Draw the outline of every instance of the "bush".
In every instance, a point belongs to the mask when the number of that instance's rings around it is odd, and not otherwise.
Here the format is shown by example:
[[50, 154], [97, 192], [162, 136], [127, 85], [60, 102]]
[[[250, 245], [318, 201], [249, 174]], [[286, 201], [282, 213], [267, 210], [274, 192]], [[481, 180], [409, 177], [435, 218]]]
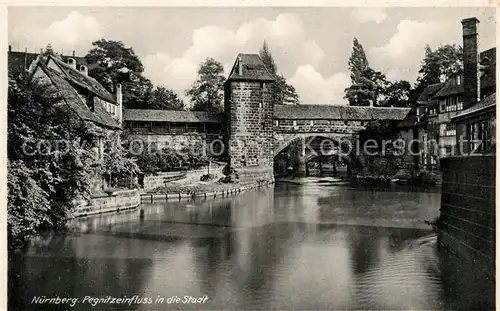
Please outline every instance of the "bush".
[[[65, 105], [59, 105], [62, 99], [54, 88], [39, 83], [35, 80], [25, 80], [9, 76], [8, 101], [8, 196], [7, 200], [9, 248], [20, 247], [32, 236], [44, 230], [57, 229], [64, 229], [67, 222], [73, 215], [79, 195], [88, 196], [91, 178], [95, 172], [95, 161], [90, 144], [81, 144], [81, 142], [95, 141], [99, 134]], [[36, 144], [40, 142], [48, 142], [51, 146], [44, 146], [40, 152], [34, 152]], [[51, 142], [63, 143], [67, 150], [61, 153]], [[23, 153], [24, 147], [35, 154]]]
[[205, 174], [200, 177], [200, 181], [207, 181], [215, 179], [215, 175], [211, 174]]
[[146, 147], [144, 152], [137, 156], [137, 164], [140, 170], [145, 174], [155, 174], [159, 172], [177, 171], [182, 170], [197, 169], [208, 164], [208, 158], [204, 155], [194, 150], [196, 148], [185, 148], [179, 151], [169, 147], [167, 147], [157, 151]]

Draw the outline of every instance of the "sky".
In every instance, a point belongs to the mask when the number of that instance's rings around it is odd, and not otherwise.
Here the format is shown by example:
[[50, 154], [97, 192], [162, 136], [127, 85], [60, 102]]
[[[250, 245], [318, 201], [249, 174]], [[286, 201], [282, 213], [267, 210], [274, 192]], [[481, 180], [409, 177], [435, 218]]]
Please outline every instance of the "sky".
[[209, 56], [223, 63], [227, 77], [238, 53], [258, 53], [264, 40], [268, 43], [280, 73], [295, 87], [303, 104], [321, 104], [342, 105], [347, 103], [343, 97], [345, 88], [350, 85], [348, 63], [354, 36], [363, 45], [371, 68], [384, 72], [391, 81], [403, 79], [412, 83], [416, 80], [426, 44], [433, 49], [443, 44], [462, 44], [461, 19], [471, 17], [479, 18], [480, 49], [485, 50], [495, 46], [495, 8], [375, 8], [294, 8], [252, 7], [220, 8], [128, 7], [10, 7], [8, 24], [9, 44], [15, 50], [38, 51], [50, 43], [55, 51], [70, 54], [74, 49], [77, 56], [84, 56], [90, 49], [93, 41], [103, 38], [110, 40], [119, 40], [133, 49], [145, 66], [144, 76], [149, 77], [155, 86], [163, 86], [173, 90], [183, 99], [185, 90], [195, 81], [198, 65]]

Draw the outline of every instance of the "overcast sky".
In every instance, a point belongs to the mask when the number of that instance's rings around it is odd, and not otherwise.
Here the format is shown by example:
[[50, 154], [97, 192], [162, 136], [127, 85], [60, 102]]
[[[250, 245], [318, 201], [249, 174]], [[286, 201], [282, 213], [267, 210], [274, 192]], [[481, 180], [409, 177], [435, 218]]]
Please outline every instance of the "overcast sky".
[[401, 79], [415, 82], [426, 43], [434, 48], [442, 44], [462, 44], [461, 19], [474, 16], [479, 19], [480, 49], [484, 50], [495, 46], [495, 8], [380, 8], [358, 9], [342, 8], [168, 8], [58, 8], [52, 7], [30, 8], [10, 8], [9, 10], [9, 42], [13, 50], [39, 50], [50, 42], [54, 50], [68, 54], [75, 49], [77, 55], [85, 55], [91, 46], [91, 42], [103, 38], [123, 41], [125, 45], [132, 47], [145, 66], [145, 74], [156, 85], [161, 85], [174, 90], [182, 97], [184, 92], [195, 79], [197, 67], [206, 57], [212, 57], [224, 64], [226, 72], [230, 70], [237, 53], [258, 53], [263, 40], [267, 41], [280, 71], [297, 90], [303, 104], [345, 104], [342, 91], [350, 84], [347, 64], [352, 48], [352, 41], [355, 36], [364, 47], [370, 64], [375, 69], [384, 72], [390, 80]]

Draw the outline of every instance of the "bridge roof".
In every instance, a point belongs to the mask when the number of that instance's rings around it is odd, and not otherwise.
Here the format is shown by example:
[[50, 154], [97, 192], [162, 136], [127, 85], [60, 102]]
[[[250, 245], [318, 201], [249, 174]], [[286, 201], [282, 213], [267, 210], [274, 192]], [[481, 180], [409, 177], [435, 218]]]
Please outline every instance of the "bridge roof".
[[337, 105], [274, 105], [274, 119], [318, 119], [357, 120], [372, 120], [376, 119], [393, 120], [403, 120], [409, 112], [410, 108], [377, 107], [343, 106]]
[[183, 111], [165, 110], [143, 109], [124, 109], [123, 119], [126, 121], [169, 122], [176, 123], [222, 123], [224, 115], [221, 113], [215, 113], [203, 111]]

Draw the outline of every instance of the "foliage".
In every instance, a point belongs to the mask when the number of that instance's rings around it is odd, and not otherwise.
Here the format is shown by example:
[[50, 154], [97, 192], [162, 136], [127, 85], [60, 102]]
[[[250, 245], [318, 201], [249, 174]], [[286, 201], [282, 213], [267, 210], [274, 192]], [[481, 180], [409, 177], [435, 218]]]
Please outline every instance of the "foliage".
[[345, 94], [344, 98], [348, 99], [350, 106], [368, 106], [371, 104], [375, 106], [381, 105], [387, 94], [387, 89], [390, 84], [383, 73], [375, 70], [370, 67], [363, 47], [356, 38], [354, 38], [353, 45], [353, 50], [350, 58], [348, 62], [349, 68], [351, 72], [351, 86], [345, 89]]
[[274, 161], [274, 170], [275, 174], [285, 174], [290, 173], [290, 167], [294, 171], [298, 170], [302, 148], [302, 143], [301, 138], [297, 138], [290, 143], [282, 152], [275, 156]]
[[387, 79], [384, 73], [375, 70], [370, 67], [363, 47], [355, 37], [353, 43], [353, 50], [350, 58], [348, 62], [352, 84], [345, 91], [345, 97], [351, 106], [368, 106], [371, 104], [375, 106], [403, 107], [409, 107], [412, 100], [412, 88], [409, 82], [402, 80], [392, 82]]
[[151, 81], [143, 76], [144, 67], [138, 56], [136, 56], [132, 48], [127, 47], [120, 41], [101, 39], [92, 43], [93, 47], [84, 58], [89, 65], [89, 74], [104, 86], [107, 90], [115, 90], [117, 84], [122, 84], [123, 104], [125, 108], [145, 108], [150, 100], [152, 91], [152, 85]]
[[393, 107], [410, 107], [411, 101], [412, 88], [410, 83], [404, 80], [400, 80], [389, 84], [385, 91], [386, 100], [384, 106]]
[[101, 142], [103, 146], [103, 152], [102, 157], [99, 162], [99, 170], [100, 174], [107, 178], [110, 187], [114, 186], [115, 182], [116, 181], [123, 178], [128, 178], [141, 172], [135, 160], [132, 156], [126, 142], [122, 142], [120, 133], [114, 132], [104, 136]]
[[264, 41], [262, 46], [259, 52], [259, 55], [261, 59], [265, 65], [267, 70], [273, 75], [276, 75], [277, 71], [277, 67], [273, 57], [270, 49], [268, 46], [266, 41]]
[[185, 108], [184, 102], [178, 97], [176, 93], [169, 89], [162, 87], [156, 87], [153, 92], [147, 109], [171, 110], [184, 110]]
[[198, 67], [198, 74], [197, 78], [190, 89], [186, 91], [186, 96], [188, 96], [193, 105], [191, 110], [198, 111], [206, 111], [219, 112], [222, 110], [223, 90], [223, 84], [226, 78], [223, 76], [224, 70], [222, 64], [212, 58], [208, 58]]
[[167, 147], [161, 149], [157, 149], [151, 146], [146, 146], [141, 153], [136, 156], [139, 169], [145, 174], [154, 174], [161, 172], [175, 171], [189, 169], [195, 169], [208, 165], [208, 158], [203, 154], [197, 151], [200, 148], [192, 148], [186, 147], [181, 150], [177, 150]]
[[95, 161], [90, 142], [95, 139], [94, 133], [88, 129], [84, 122], [71, 111], [68, 106], [62, 103], [58, 93], [54, 88], [42, 84], [35, 80], [30, 81], [10, 76], [9, 81], [8, 100], [8, 226], [9, 246], [14, 247], [21, 245], [31, 236], [43, 229], [63, 228], [75, 208], [75, 199], [82, 195], [88, 195], [89, 184], [96, 168], [92, 165]]
[[349, 68], [351, 72], [351, 80], [353, 84], [357, 84], [361, 82], [360, 80], [364, 76], [364, 72], [369, 69], [369, 65], [363, 46], [359, 42], [357, 38], [353, 38], [353, 50], [350, 58], [348, 62]]
[[294, 86], [288, 84], [286, 80], [282, 74], [277, 74], [277, 66], [275, 62], [270, 49], [265, 40], [259, 52], [260, 59], [261, 58], [270, 74], [274, 76], [276, 80], [270, 87], [273, 104], [277, 105], [280, 104], [292, 104], [296, 105], [301, 103], [298, 95]]
[[417, 80], [417, 84], [423, 88], [431, 84], [443, 82], [449, 77], [460, 69], [462, 65], [462, 55], [463, 51], [461, 47], [454, 45], [456, 44], [451, 45], [442, 45], [433, 51], [428, 45], [425, 48], [425, 56], [421, 63], [421, 67], [419, 71], [419, 77]]

